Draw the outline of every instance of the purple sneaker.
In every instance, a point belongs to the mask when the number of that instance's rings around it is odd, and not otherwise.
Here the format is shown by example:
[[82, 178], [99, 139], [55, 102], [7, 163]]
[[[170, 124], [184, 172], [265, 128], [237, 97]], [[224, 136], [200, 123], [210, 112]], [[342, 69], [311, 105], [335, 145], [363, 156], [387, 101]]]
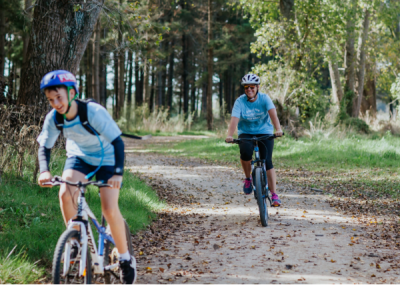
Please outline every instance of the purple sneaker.
[[247, 178], [242, 182], [244, 183], [243, 190], [246, 195], [250, 195], [251, 194], [253, 189], [252, 190], [252, 185], [251, 178]]
[[281, 205], [281, 201], [276, 193], [273, 193], [271, 199], [272, 197], [272, 206], [275, 207], [279, 207]]

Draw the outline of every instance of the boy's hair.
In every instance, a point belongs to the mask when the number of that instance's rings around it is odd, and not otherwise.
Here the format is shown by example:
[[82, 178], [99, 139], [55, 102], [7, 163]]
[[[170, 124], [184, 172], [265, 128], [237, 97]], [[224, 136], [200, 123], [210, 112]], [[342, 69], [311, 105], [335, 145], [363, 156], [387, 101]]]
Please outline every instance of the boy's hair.
[[44, 89], [44, 92], [49, 91], [53, 91], [58, 92], [58, 89], [63, 88], [66, 90], [67, 90], [66, 86], [62, 85], [58, 85], [56, 86], [51, 86]]

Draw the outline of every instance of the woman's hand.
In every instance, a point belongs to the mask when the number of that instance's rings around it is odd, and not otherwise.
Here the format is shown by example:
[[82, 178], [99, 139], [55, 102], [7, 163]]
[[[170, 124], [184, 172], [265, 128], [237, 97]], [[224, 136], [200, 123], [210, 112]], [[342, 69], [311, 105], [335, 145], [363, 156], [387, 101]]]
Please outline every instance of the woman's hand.
[[275, 135], [278, 137], [281, 137], [283, 135], [283, 131], [280, 129], [275, 131]]
[[43, 185], [43, 183], [50, 182], [52, 178], [52, 176], [50, 172], [48, 171], [44, 171], [46, 172], [42, 172], [39, 176], [38, 181], [39, 186], [44, 187], [52, 187], [52, 185]]
[[225, 140], [225, 142], [227, 142], [228, 143], [233, 141], [233, 137], [232, 136], [228, 136]]
[[116, 175], [112, 176], [108, 181], [107, 184], [111, 185], [113, 189], [119, 189], [121, 188], [122, 180], [122, 176], [120, 175]]

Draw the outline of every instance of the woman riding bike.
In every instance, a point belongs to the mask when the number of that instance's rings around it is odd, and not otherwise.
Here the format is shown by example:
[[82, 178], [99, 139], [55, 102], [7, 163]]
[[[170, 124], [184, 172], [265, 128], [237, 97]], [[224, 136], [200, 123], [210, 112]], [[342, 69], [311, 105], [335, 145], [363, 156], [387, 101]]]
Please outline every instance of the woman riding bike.
[[[268, 95], [259, 92], [260, 79], [257, 75], [251, 74], [247, 74], [242, 78], [241, 83], [244, 86], [245, 94], [241, 95], [235, 102], [232, 112], [230, 124], [228, 130], [228, 135], [225, 141], [229, 142], [233, 141], [233, 135], [237, 126], [239, 138], [244, 138], [261, 137], [267, 135], [273, 135], [275, 126], [275, 135], [279, 137], [283, 135], [275, 107], [272, 101]], [[281, 202], [276, 192], [276, 174], [272, 162], [272, 156], [274, 140], [260, 140], [259, 146], [260, 154], [260, 159], [265, 159], [269, 189], [272, 195], [272, 206], [279, 207]], [[246, 178], [244, 182], [243, 192], [247, 195], [252, 194], [251, 167], [251, 163], [254, 147], [251, 141], [244, 140], [239, 144], [240, 150], [240, 159]]]

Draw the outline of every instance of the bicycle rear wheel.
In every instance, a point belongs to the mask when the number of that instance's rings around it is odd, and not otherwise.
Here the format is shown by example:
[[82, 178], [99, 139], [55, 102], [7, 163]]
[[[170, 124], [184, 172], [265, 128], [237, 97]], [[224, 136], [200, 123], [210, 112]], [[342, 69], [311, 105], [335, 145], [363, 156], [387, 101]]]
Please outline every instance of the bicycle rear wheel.
[[64, 266], [66, 245], [71, 245], [75, 243], [79, 242], [80, 236], [78, 231], [74, 229], [67, 229], [61, 236], [58, 241], [54, 254], [53, 260], [52, 275], [52, 284], [91, 284], [92, 274], [92, 269], [91, 258], [89, 250], [87, 251], [86, 256], [86, 269], [82, 278], [79, 275], [80, 258], [82, 255], [81, 246], [75, 261], [69, 261], [69, 266], [67, 272], [64, 272]]
[[[107, 240], [105, 241], [104, 256], [104, 266], [112, 265], [118, 263], [118, 265], [115, 269], [110, 271], [106, 271], [104, 276], [105, 282], [105, 284], [112, 284], [119, 283], [120, 281], [119, 259], [118, 255], [118, 251], [114, 244]], [[131, 236], [130, 231], [128, 224], [124, 220], [125, 226], [125, 231], [127, 243], [128, 250], [131, 256], [133, 256], [133, 249]]]
[[260, 166], [255, 169], [255, 187], [257, 203], [259, 208], [260, 217], [261, 223], [263, 227], [267, 227], [268, 223], [268, 214], [266, 201], [266, 197], [263, 193], [264, 183], [262, 183], [265, 179], [263, 176], [263, 170]]

